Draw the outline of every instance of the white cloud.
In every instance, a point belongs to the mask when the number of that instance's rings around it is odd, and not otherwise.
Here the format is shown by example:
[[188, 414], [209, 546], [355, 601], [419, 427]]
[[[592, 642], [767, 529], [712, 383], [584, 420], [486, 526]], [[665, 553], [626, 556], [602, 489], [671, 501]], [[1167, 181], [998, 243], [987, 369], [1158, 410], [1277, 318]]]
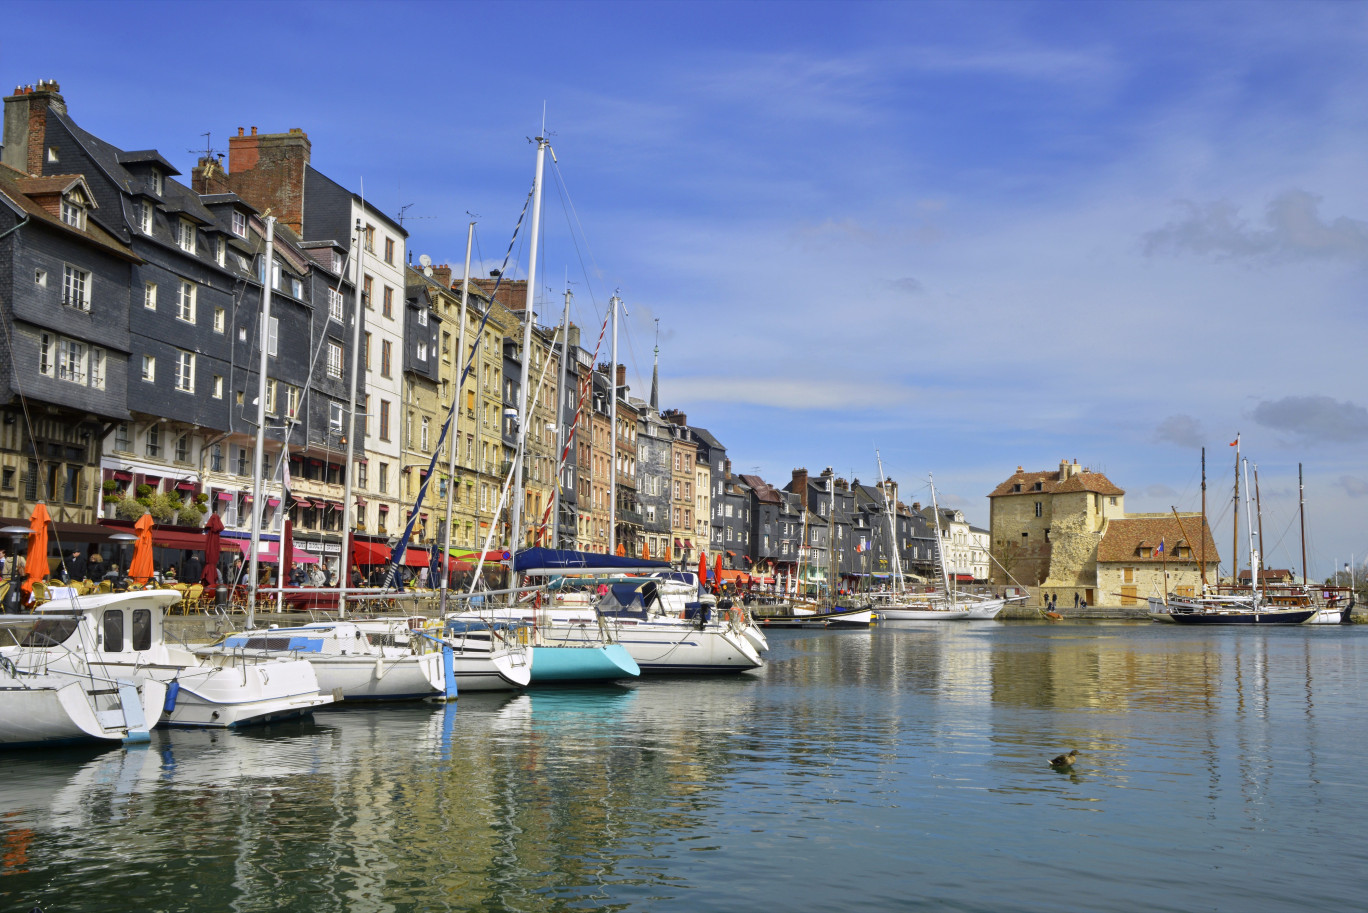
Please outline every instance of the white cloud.
[[1328, 259], [1368, 264], [1368, 222], [1341, 216], [1326, 222], [1319, 213], [1322, 197], [1294, 188], [1280, 194], [1268, 204], [1261, 225], [1253, 224], [1241, 216], [1238, 207], [1228, 201], [1215, 201], [1201, 204], [1185, 201], [1178, 202], [1186, 215], [1146, 234], [1143, 239], [1146, 253], [1191, 253], [1222, 258], [1261, 260], [1273, 262]]
[[1368, 409], [1349, 402], [1339, 402], [1326, 395], [1290, 396], [1274, 401], [1262, 401], [1253, 409], [1253, 417], [1259, 424], [1274, 430], [1293, 434], [1306, 441], [1317, 442], [1351, 443], [1368, 440]]

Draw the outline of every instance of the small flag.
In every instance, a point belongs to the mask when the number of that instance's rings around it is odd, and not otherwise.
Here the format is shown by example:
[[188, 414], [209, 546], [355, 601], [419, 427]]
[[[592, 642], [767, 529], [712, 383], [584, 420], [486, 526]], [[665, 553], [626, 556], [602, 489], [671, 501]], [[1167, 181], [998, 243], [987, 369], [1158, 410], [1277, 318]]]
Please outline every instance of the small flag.
[[1161, 555], [1164, 553], [1165, 545], [1164, 541], [1162, 539], [1155, 550], [1155, 555]]
[[1237, 439], [1234, 441], [1230, 442], [1229, 446], [1233, 447], [1238, 446], [1239, 442], [1239, 438], [1237, 435]]

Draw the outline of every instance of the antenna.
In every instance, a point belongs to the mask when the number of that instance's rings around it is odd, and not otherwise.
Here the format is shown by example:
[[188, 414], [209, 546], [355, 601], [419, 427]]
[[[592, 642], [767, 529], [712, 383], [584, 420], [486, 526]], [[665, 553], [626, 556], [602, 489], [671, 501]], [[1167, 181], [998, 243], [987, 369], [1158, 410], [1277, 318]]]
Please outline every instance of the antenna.
[[655, 336], [654, 353], [658, 355], [659, 351], [658, 341], [659, 339], [659, 326], [660, 318], [654, 318], [655, 328]]
[[188, 149], [188, 153], [195, 154], [207, 159], [211, 159], [216, 156], [221, 157], [224, 153], [212, 147], [210, 131], [201, 134], [206, 140], [206, 144], [204, 150]]
[[437, 217], [433, 216], [420, 216], [406, 217], [407, 210], [416, 204], [410, 203], [400, 207], [397, 216], [397, 221], [402, 228], [406, 219], [410, 220], [418, 220], [433, 219]]

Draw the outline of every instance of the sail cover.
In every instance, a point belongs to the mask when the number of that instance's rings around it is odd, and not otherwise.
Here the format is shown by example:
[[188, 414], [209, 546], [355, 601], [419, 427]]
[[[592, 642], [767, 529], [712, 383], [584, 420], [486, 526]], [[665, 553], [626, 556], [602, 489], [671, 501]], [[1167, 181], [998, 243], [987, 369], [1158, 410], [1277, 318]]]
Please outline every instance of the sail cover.
[[662, 570], [670, 570], [671, 566], [666, 562], [644, 560], [637, 558], [577, 551], [535, 547], [518, 552], [514, 560], [514, 570], [523, 574], [540, 576], [574, 574], [619, 573], [635, 571], [649, 573]]

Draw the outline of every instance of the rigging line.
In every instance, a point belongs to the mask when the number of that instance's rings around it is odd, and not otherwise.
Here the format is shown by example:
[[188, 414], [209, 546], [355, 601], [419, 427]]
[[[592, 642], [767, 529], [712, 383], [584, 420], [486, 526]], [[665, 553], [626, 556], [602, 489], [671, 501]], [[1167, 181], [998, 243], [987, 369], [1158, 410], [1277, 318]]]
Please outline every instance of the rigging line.
[[[584, 238], [585, 247], [588, 251], [589, 259], [593, 265], [596, 272], [600, 271], [595, 257], [592, 250], [589, 246], [588, 236], [571, 199], [568, 188], [560, 171], [558, 163], [553, 155], [552, 162], [552, 171], [559, 189], [564, 197], [567, 213], [574, 216], [574, 225], [578, 227], [580, 235]], [[591, 300], [597, 300], [591, 290]]]
[[[489, 295], [491, 306], [487, 308], [473, 336], [447, 416], [443, 423], [430, 460], [427, 472], [422, 479], [405, 527], [393, 551], [383, 589], [392, 588], [398, 575], [398, 568], [410, 541], [415, 524], [420, 518], [420, 512], [429, 486], [435, 474], [436, 463], [456, 417], [465, 383], [471, 372], [484, 330], [494, 309], [492, 305], [502, 282], [515, 245], [519, 240], [522, 226], [535, 191], [535, 185], [529, 191], [504, 257], [503, 266]], [[532, 312], [529, 299], [523, 319], [532, 320]], [[454, 480], [448, 480], [448, 484], [454, 484]], [[491, 536], [494, 528], [491, 523]], [[523, 353], [525, 359], [529, 353]]]
[[[568, 191], [564, 186], [563, 181], [560, 176], [558, 167], [553, 161], [553, 178], [558, 192], [562, 198], [562, 211], [566, 218], [568, 231], [581, 271], [585, 278], [586, 288], [590, 301], [594, 306], [597, 317], [598, 310], [598, 295], [593, 288], [592, 277], [584, 261], [584, 252], [580, 249], [579, 238], [575, 230], [575, 223], [571, 223], [570, 216], [573, 208], [568, 198]], [[588, 246], [587, 236], [584, 245]], [[590, 251], [590, 260], [594, 259]]]
[[[579, 384], [580, 389], [574, 417], [567, 433], [566, 440], [556, 467], [556, 485], [561, 488], [562, 470], [575, 440], [578, 425], [582, 415], [587, 390], [592, 386], [593, 376], [592, 366], [589, 376]], [[547, 505], [534, 538], [534, 544], [540, 544], [545, 535], [547, 523], [552, 504]], [[608, 324], [608, 317], [605, 313], [591, 364], [596, 365]], [[568, 345], [562, 348], [568, 355]], [[616, 378], [610, 378], [610, 384], [614, 383]], [[562, 487], [562, 496], [565, 493]]]

